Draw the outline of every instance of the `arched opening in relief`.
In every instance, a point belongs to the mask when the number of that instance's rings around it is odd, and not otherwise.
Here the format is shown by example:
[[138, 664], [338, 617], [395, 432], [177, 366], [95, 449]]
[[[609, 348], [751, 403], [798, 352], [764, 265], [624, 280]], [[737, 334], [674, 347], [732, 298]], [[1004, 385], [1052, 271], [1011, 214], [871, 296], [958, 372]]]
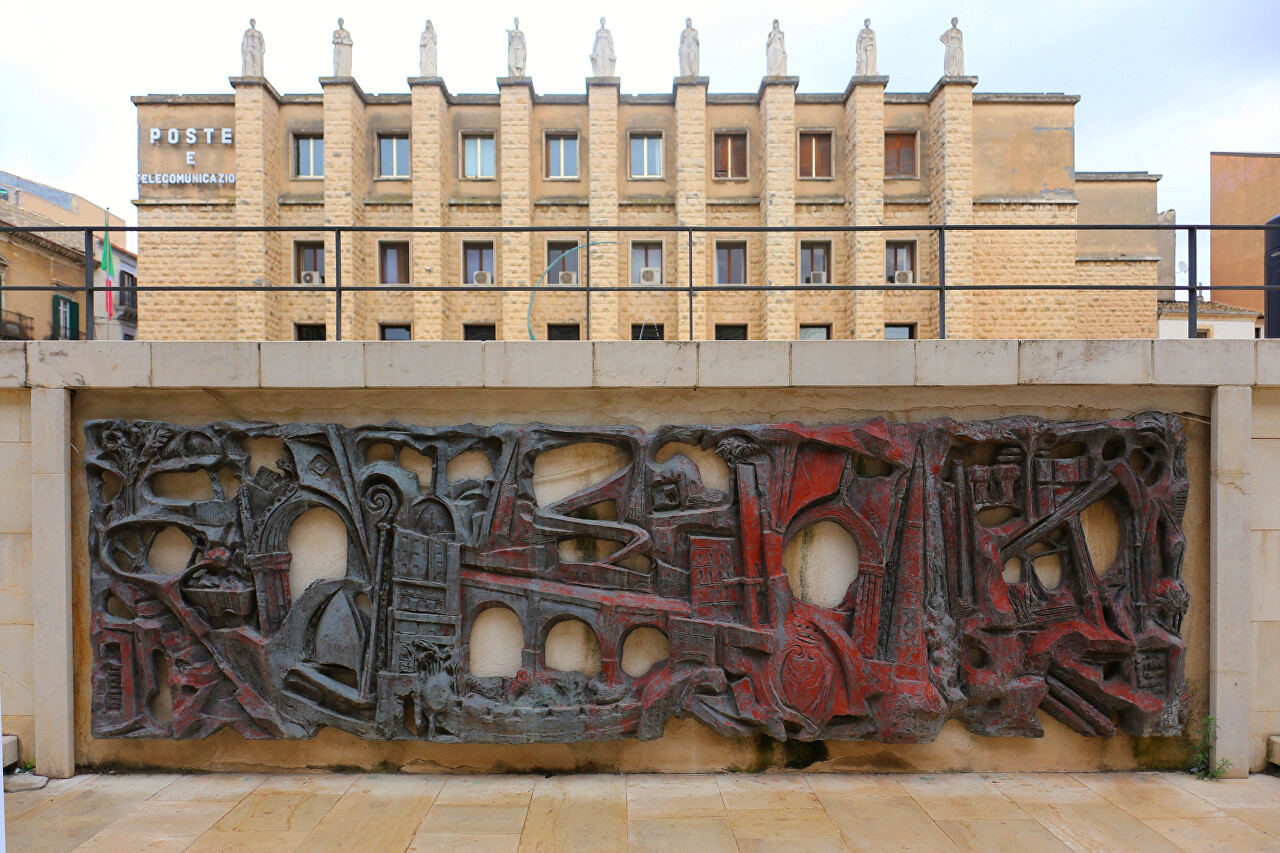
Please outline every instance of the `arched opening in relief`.
[[669, 638], [662, 631], [652, 627], [639, 627], [628, 633], [623, 643], [621, 661], [622, 670], [634, 678], [642, 676], [669, 658], [670, 652]]
[[400, 449], [399, 464], [404, 468], [418, 477], [420, 491], [424, 493], [431, 490], [434, 464], [431, 458], [420, 453], [410, 447], [405, 446]]
[[592, 628], [584, 622], [575, 618], [569, 618], [556, 623], [547, 634], [544, 649], [544, 660], [548, 668], [560, 671], [578, 672], [593, 678], [601, 669], [601, 652], [598, 637]]
[[447, 480], [451, 483], [466, 479], [486, 479], [493, 475], [492, 465], [485, 454], [475, 449], [457, 454], [447, 462], [445, 470]]
[[782, 559], [794, 597], [804, 602], [826, 608], [837, 608], [845, 598], [849, 587], [858, 575], [859, 551], [853, 536], [842, 526], [832, 521], [819, 521], [800, 530], [785, 546]]
[[292, 598], [296, 601], [311, 584], [319, 580], [344, 578], [346, 574], [348, 557], [348, 532], [341, 518], [333, 511], [324, 507], [316, 507], [306, 511], [295, 520], [288, 533], [288, 549], [292, 556], [289, 572], [289, 581]]
[[172, 716], [173, 702], [173, 695], [169, 680], [169, 669], [166, 657], [160, 650], [154, 650], [151, 655], [156, 678], [156, 691], [148, 704], [149, 709], [154, 717], [161, 722], [169, 722]]
[[517, 614], [506, 606], [494, 606], [486, 609], [477, 616], [472, 626], [469, 645], [470, 674], [479, 677], [515, 677], [522, 669], [522, 654], [524, 643], [523, 627]]
[[380, 442], [367, 446], [364, 452], [364, 456], [366, 463], [379, 462], [394, 462], [396, 457], [396, 450], [393, 445], [383, 442]]
[[170, 525], [161, 530], [152, 542], [147, 554], [147, 562], [153, 572], [164, 574], [176, 574], [183, 571], [191, 564], [196, 546], [190, 538], [181, 528]]
[[704, 488], [725, 491], [730, 488], [731, 480], [730, 470], [724, 459], [712, 450], [704, 449], [685, 443], [672, 441], [662, 446], [653, 457], [655, 462], [661, 464], [678, 455], [688, 459], [697, 467]]
[[283, 473], [277, 462], [284, 454], [284, 444], [281, 439], [270, 437], [261, 437], [243, 440], [243, 449], [249, 454], [249, 478], [253, 477], [259, 468], [265, 467], [279, 473]]
[[1091, 504], [1080, 513], [1079, 520], [1089, 556], [1096, 574], [1101, 577], [1114, 565], [1120, 550], [1121, 528], [1120, 520], [1110, 501], [1104, 498]]
[[150, 479], [149, 484], [152, 494], [161, 499], [195, 501], [213, 500], [215, 496], [212, 480], [207, 472], [203, 470], [195, 471], [171, 471], [158, 474]]
[[579, 442], [543, 452], [534, 458], [532, 482], [536, 504], [547, 507], [582, 490], [600, 484], [626, 467], [630, 461], [629, 455], [617, 446], [600, 442]]

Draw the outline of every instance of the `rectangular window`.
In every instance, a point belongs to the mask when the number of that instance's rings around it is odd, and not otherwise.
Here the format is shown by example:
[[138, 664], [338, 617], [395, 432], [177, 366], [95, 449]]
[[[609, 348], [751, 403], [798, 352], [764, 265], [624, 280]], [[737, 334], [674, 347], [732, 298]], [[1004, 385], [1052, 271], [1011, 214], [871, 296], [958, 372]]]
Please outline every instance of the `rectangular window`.
[[380, 284], [409, 284], [409, 242], [379, 242], [379, 266]]
[[916, 149], [916, 132], [890, 132], [885, 134], [885, 177], [908, 178], [917, 178]]
[[664, 324], [645, 322], [643, 323], [633, 323], [631, 327], [631, 340], [664, 340]]
[[716, 324], [714, 332], [716, 340], [743, 341], [748, 340], [748, 328], [747, 324]]
[[745, 179], [747, 175], [747, 134], [743, 132], [720, 132], [713, 135], [714, 163], [713, 177], [717, 179]]
[[550, 179], [578, 179], [578, 134], [547, 134], [545, 144], [546, 177]]
[[802, 241], [800, 248], [800, 263], [801, 284], [828, 284], [832, 282], [830, 266], [831, 247], [829, 242], [821, 241]]
[[662, 174], [662, 135], [658, 133], [633, 133], [630, 137], [630, 175], [632, 179], [643, 178], [660, 178]]
[[884, 331], [884, 336], [885, 340], [911, 340], [916, 338], [916, 324], [906, 323], [908, 324], [885, 324]]
[[467, 242], [463, 244], [464, 266], [464, 284], [476, 283], [476, 273], [486, 273], [491, 284], [493, 280], [494, 265], [493, 258], [493, 242]]
[[301, 178], [322, 178], [324, 174], [324, 141], [323, 136], [297, 136], [295, 140], [296, 150], [296, 177]]
[[[886, 281], [890, 283], [916, 283], [915, 271], [916, 267], [916, 241], [886, 241]], [[897, 274], [904, 273], [903, 277]]]
[[407, 134], [379, 135], [379, 177], [386, 178], [407, 178], [410, 174], [409, 139]]
[[547, 329], [547, 340], [552, 341], [576, 341], [581, 339], [580, 328], [579, 324], [574, 323], [572, 324], [548, 324]]
[[[662, 252], [663, 246], [662, 242], [639, 241], [631, 243], [631, 284], [661, 284], [663, 280], [662, 271]], [[651, 282], [645, 281], [645, 269], [654, 271], [648, 275], [657, 279]]]
[[745, 267], [746, 253], [746, 244], [739, 242], [718, 242], [716, 246], [716, 284], [746, 284], [746, 271]]
[[294, 245], [294, 255], [295, 283], [323, 285], [325, 281], [324, 264], [324, 243], [320, 241], [297, 241]]
[[463, 324], [463, 341], [491, 341], [496, 340], [496, 324]]
[[462, 136], [463, 154], [463, 177], [467, 179], [492, 179], [496, 176], [495, 165], [495, 158], [494, 137], [492, 133], [487, 134], [466, 134]]
[[119, 273], [115, 298], [116, 305], [121, 309], [137, 309], [137, 281], [135, 275], [126, 271], [120, 271]]
[[831, 340], [831, 328], [830, 324], [801, 324], [799, 328], [799, 340]]
[[551, 284], [560, 284], [560, 273], [572, 273], [576, 282], [577, 273], [579, 269], [578, 262], [580, 252], [576, 250], [578, 243], [570, 241], [548, 241], [547, 246], [547, 263], [549, 268], [544, 281]]
[[830, 179], [833, 175], [831, 153], [832, 145], [832, 134], [828, 132], [800, 132], [800, 178]]
[[295, 341], [323, 341], [327, 339], [327, 329], [325, 324], [307, 324], [297, 323], [295, 326]]
[[412, 339], [411, 326], [407, 324], [380, 324], [380, 339], [386, 341], [407, 341]]
[[52, 326], [53, 340], [76, 340], [80, 339], [79, 318], [79, 305], [72, 299], [58, 295], [52, 295]]

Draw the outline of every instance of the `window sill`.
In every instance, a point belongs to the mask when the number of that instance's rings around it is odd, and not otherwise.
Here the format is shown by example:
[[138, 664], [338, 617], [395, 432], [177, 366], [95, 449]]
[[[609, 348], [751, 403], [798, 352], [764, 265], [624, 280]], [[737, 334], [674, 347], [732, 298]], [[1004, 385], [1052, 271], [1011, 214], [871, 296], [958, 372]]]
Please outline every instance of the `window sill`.
[[496, 176], [464, 176], [459, 179], [466, 182], [488, 182], [497, 181]]
[[718, 183], [748, 182], [751, 178], [747, 177], [717, 177], [713, 176], [711, 181]]
[[821, 182], [826, 181], [834, 181], [834, 176], [801, 176], [796, 179], [799, 181]]
[[920, 177], [917, 175], [884, 175], [884, 181], [919, 181]]
[[578, 182], [581, 180], [580, 176], [574, 176], [570, 177], [564, 176], [546, 176], [543, 180], [550, 182]]
[[665, 180], [665, 177], [661, 175], [651, 176], [643, 176], [631, 175], [628, 180], [635, 181], [661, 181]]
[[295, 175], [293, 180], [302, 181], [324, 181], [324, 175], [315, 176], [305, 175]]
[[374, 178], [374, 182], [406, 182], [412, 179], [409, 175], [400, 176], [388, 176], [380, 175]]

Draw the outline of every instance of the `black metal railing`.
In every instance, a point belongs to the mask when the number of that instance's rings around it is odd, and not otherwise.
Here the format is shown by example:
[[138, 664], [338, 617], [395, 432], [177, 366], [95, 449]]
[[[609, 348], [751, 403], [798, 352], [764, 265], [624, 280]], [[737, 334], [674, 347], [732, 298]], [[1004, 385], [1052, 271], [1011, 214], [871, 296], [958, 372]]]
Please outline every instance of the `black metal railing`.
[[[335, 299], [336, 340], [342, 340], [343, 293], [413, 291], [480, 293], [525, 292], [582, 293], [586, 302], [586, 339], [590, 339], [591, 293], [685, 292], [688, 302], [690, 339], [694, 339], [693, 320], [695, 294], [748, 291], [757, 292], [804, 291], [818, 293], [857, 291], [935, 292], [939, 338], [946, 338], [947, 295], [968, 291], [1168, 291], [1167, 285], [1097, 284], [1001, 284], [979, 283], [947, 284], [947, 234], [993, 232], [1186, 232], [1188, 285], [1175, 289], [1187, 295], [1188, 338], [1197, 337], [1201, 288], [1198, 281], [1197, 239], [1201, 232], [1280, 232], [1280, 225], [1052, 224], [928, 224], [864, 226], [576, 226], [135, 226], [108, 229], [115, 232], [156, 233], [288, 233], [332, 236], [334, 249], [334, 282], [316, 285], [135, 285], [131, 291], [230, 292], [283, 290], [333, 292]], [[686, 237], [689, 261], [685, 265], [686, 284], [591, 284], [589, 252], [580, 284], [489, 285], [467, 284], [422, 286], [410, 284], [350, 285], [342, 282], [342, 236], [351, 233], [487, 235], [510, 234], [585, 234], [584, 246], [606, 234], [676, 234]], [[695, 235], [742, 235], [777, 233], [794, 235], [893, 234], [936, 234], [937, 283], [856, 285], [852, 284], [696, 284], [692, 261]], [[87, 312], [86, 339], [94, 338], [94, 233], [108, 230], [101, 227], [58, 226], [40, 227], [0, 226], [0, 233], [83, 233], [84, 242], [84, 290]], [[1280, 291], [1280, 285], [1215, 285], [1214, 291]], [[63, 285], [4, 285], [5, 291], [66, 291]]]
[[34, 332], [34, 321], [32, 317], [18, 312], [0, 309], [0, 340], [31, 340]]

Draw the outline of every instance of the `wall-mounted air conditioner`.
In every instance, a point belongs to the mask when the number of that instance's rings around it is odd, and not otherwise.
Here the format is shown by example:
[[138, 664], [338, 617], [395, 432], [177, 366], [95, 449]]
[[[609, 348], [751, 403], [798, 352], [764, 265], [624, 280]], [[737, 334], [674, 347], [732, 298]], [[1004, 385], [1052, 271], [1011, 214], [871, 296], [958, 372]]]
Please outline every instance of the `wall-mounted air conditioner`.
[[662, 283], [662, 273], [660, 268], [642, 268], [640, 271], [640, 283], [647, 285], [656, 285]]
[[577, 273], [570, 271], [563, 271], [559, 273], [559, 285], [576, 285], [578, 281]]
[[313, 271], [306, 271], [301, 274], [301, 284], [313, 286], [320, 283], [320, 277], [318, 273]]
[[475, 270], [472, 275], [472, 279], [471, 283], [477, 285], [493, 285], [493, 276], [492, 272], [483, 270]]
[[910, 270], [899, 270], [894, 273], [894, 284], [914, 284], [914, 272]]
[[827, 284], [827, 275], [825, 271], [813, 271], [811, 274], [807, 283], [823, 285]]

